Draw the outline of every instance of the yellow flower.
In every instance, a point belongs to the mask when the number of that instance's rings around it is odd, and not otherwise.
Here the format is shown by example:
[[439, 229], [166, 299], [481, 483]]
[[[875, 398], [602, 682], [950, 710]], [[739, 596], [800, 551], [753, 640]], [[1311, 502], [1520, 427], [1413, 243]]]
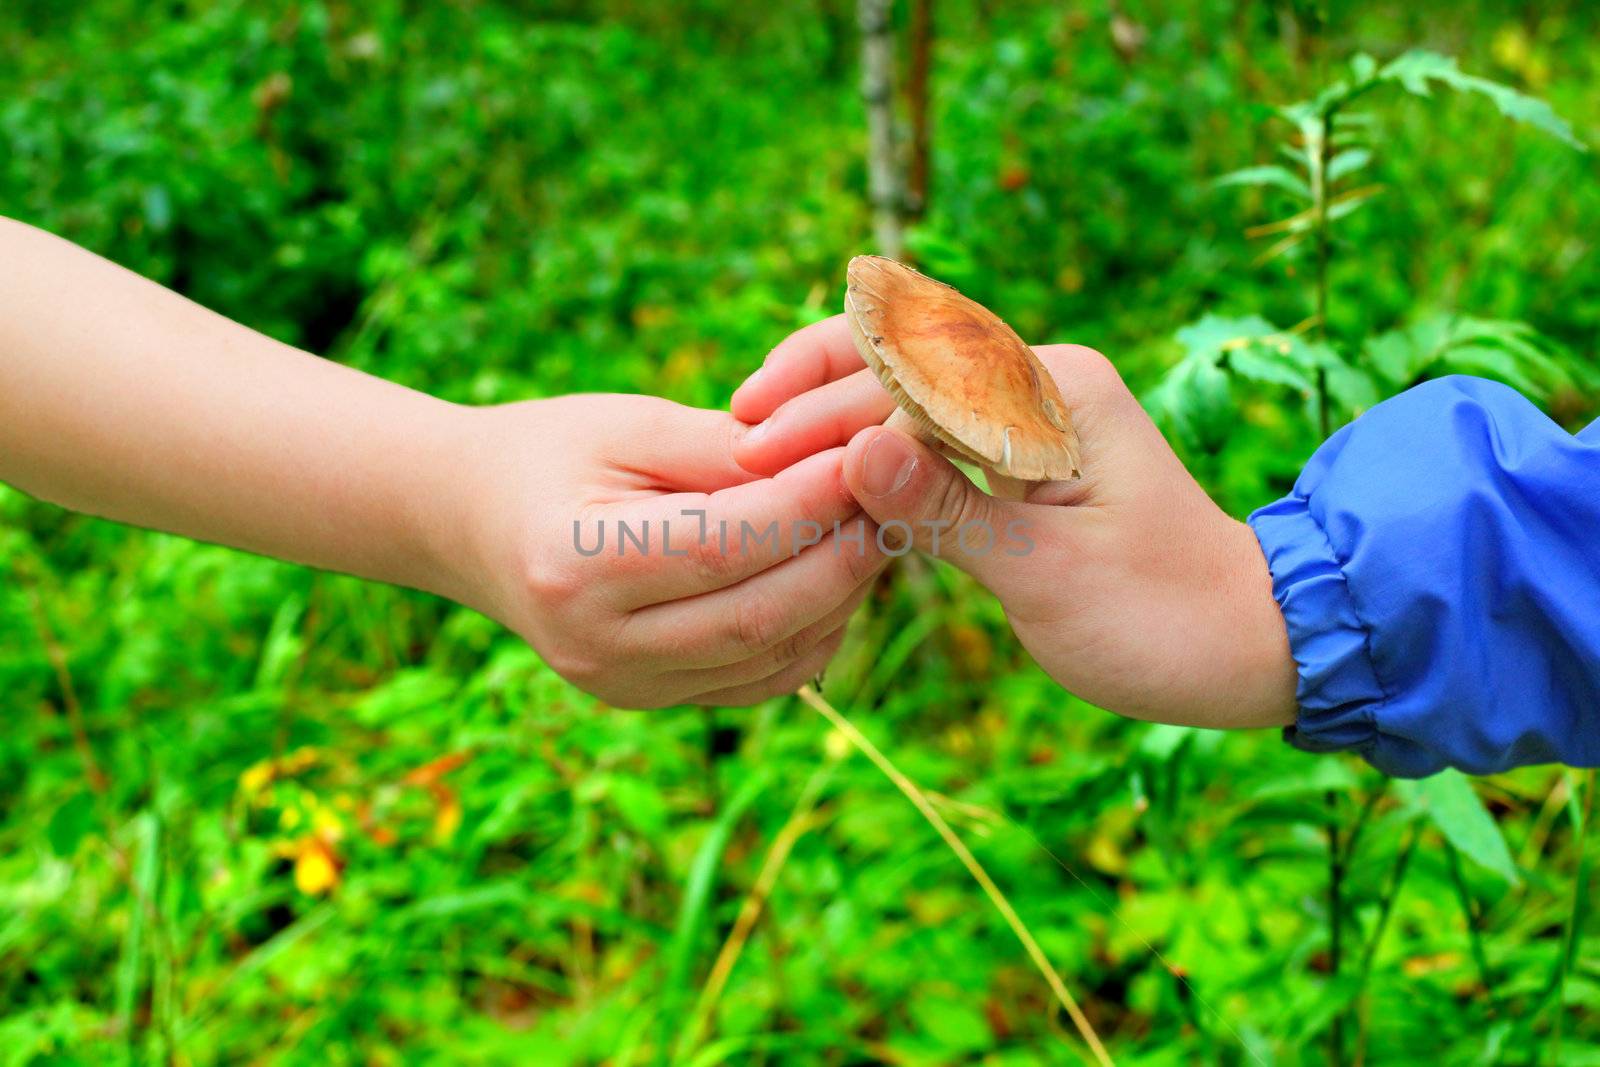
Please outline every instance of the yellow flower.
[[449, 841], [455, 834], [462, 820], [462, 808], [458, 799], [453, 793], [444, 792], [437, 797], [439, 806], [436, 811], [433, 827], [433, 836], [436, 843], [443, 844]]
[[313, 746], [307, 746], [296, 750], [281, 759], [270, 758], [257, 762], [240, 775], [240, 787], [246, 795], [253, 798], [280, 777], [288, 777], [302, 772], [317, 762], [322, 754]]
[[330, 847], [320, 839], [314, 836], [302, 839], [294, 867], [294, 879], [297, 889], [305, 895], [314, 896], [326, 893], [337, 885], [340, 877], [336, 859]]

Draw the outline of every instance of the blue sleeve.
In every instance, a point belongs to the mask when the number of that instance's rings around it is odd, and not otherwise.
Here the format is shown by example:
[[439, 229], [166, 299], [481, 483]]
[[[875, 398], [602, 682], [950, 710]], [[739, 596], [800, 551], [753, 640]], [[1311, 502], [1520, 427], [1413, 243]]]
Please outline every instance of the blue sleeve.
[[1313, 456], [1289, 496], [1257, 511], [1249, 520], [1265, 552], [1299, 672], [1297, 724], [1285, 730], [1289, 742], [1308, 751], [1355, 750], [1387, 774], [1417, 778], [1450, 766], [1481, 775], [1535, 762], [1600, 765], [1600, 421], [1573, 437], [1512, 389], [1478, 378], [1452, 377], [1426, 383], [1375, 407], [1330, 438]]

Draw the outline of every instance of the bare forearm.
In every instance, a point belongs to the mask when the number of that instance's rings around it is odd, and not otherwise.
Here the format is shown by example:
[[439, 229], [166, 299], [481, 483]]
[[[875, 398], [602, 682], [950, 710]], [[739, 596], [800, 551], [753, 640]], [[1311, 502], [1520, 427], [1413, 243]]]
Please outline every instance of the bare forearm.
[[0, 220], [0, 480], [75, 510], [363, 576], [454, 593], [441, 560], [450, 537], [450, 457], [461, 448], [469, 422], [463, 409], [275, 342], [66, 242], [10, 220]]

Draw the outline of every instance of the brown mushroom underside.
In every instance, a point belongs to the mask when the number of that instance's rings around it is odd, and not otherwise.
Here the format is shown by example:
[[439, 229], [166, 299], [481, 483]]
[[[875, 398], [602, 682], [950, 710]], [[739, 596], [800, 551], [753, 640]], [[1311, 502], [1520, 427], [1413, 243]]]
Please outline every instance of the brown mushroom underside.
[[858, 256], [849, 261], [845, 307], [857, 349], [920, 432], [959, 456], [1006, 477], [1022, 481], [1062, 480], [1079, 475], [1079, 445], [1064, 402], [1052, 377], [1014, 330], [991, 311], [952, 288], [897, 262], [873, 256]]

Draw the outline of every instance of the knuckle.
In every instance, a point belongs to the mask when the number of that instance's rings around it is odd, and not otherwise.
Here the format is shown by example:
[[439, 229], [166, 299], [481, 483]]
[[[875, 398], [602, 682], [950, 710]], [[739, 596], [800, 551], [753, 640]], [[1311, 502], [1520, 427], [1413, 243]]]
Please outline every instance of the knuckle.
[[813, 627], [808, 627], [780, 640], [777, 645], [774, 666], [779, 669], [800, 660], [812, 650], [819, 636]]
[[547, 554], [533, 554], [525, 563], [523, 569], [523, 587], [528, 596], [536, 603], [548, 609], [567, 605], [580, 594], [584, 587], [581, 577], [571, 562], [552, 558]]
[[884, 559], [883, 555], [876, 548], [876, 529], [868, 529], [864, 530], [863, 545], [841, 546], [840, 551], [843, 556], [846, 576], [852, 588], [861, 584], [878, 571]]
[[752, 655], [767, 651], [781, 640], [783, 616], [778, 606], [767, 595], [747, 594], [737, 600], [732, 614], [731, 635], [733, 645], [748, 655]]
[[720, 540], [714, 533], [707, 531], [702, 537], [697, 527], [685, 550], [688, 554], [687, 561], [699, 581], [708, 588], [724, 585], [737, 576], [738, 558], [731, 545], [725, 550]]
[[806, 493], [799, 498], [796, 509], [798, 524], [812, 524], [825, 530], [830, 529], [832, 524], [838, 517], [838, 510], [845, 500], [843, 494], [831, 495], [820, 493]]
[[982, 521], [986, 512], [986, 501], [964, 475], [957, 471], [950, 471], [935, 498], [935, 508], [932, 517], [946, 519], [954, 530], [970, 522]]

